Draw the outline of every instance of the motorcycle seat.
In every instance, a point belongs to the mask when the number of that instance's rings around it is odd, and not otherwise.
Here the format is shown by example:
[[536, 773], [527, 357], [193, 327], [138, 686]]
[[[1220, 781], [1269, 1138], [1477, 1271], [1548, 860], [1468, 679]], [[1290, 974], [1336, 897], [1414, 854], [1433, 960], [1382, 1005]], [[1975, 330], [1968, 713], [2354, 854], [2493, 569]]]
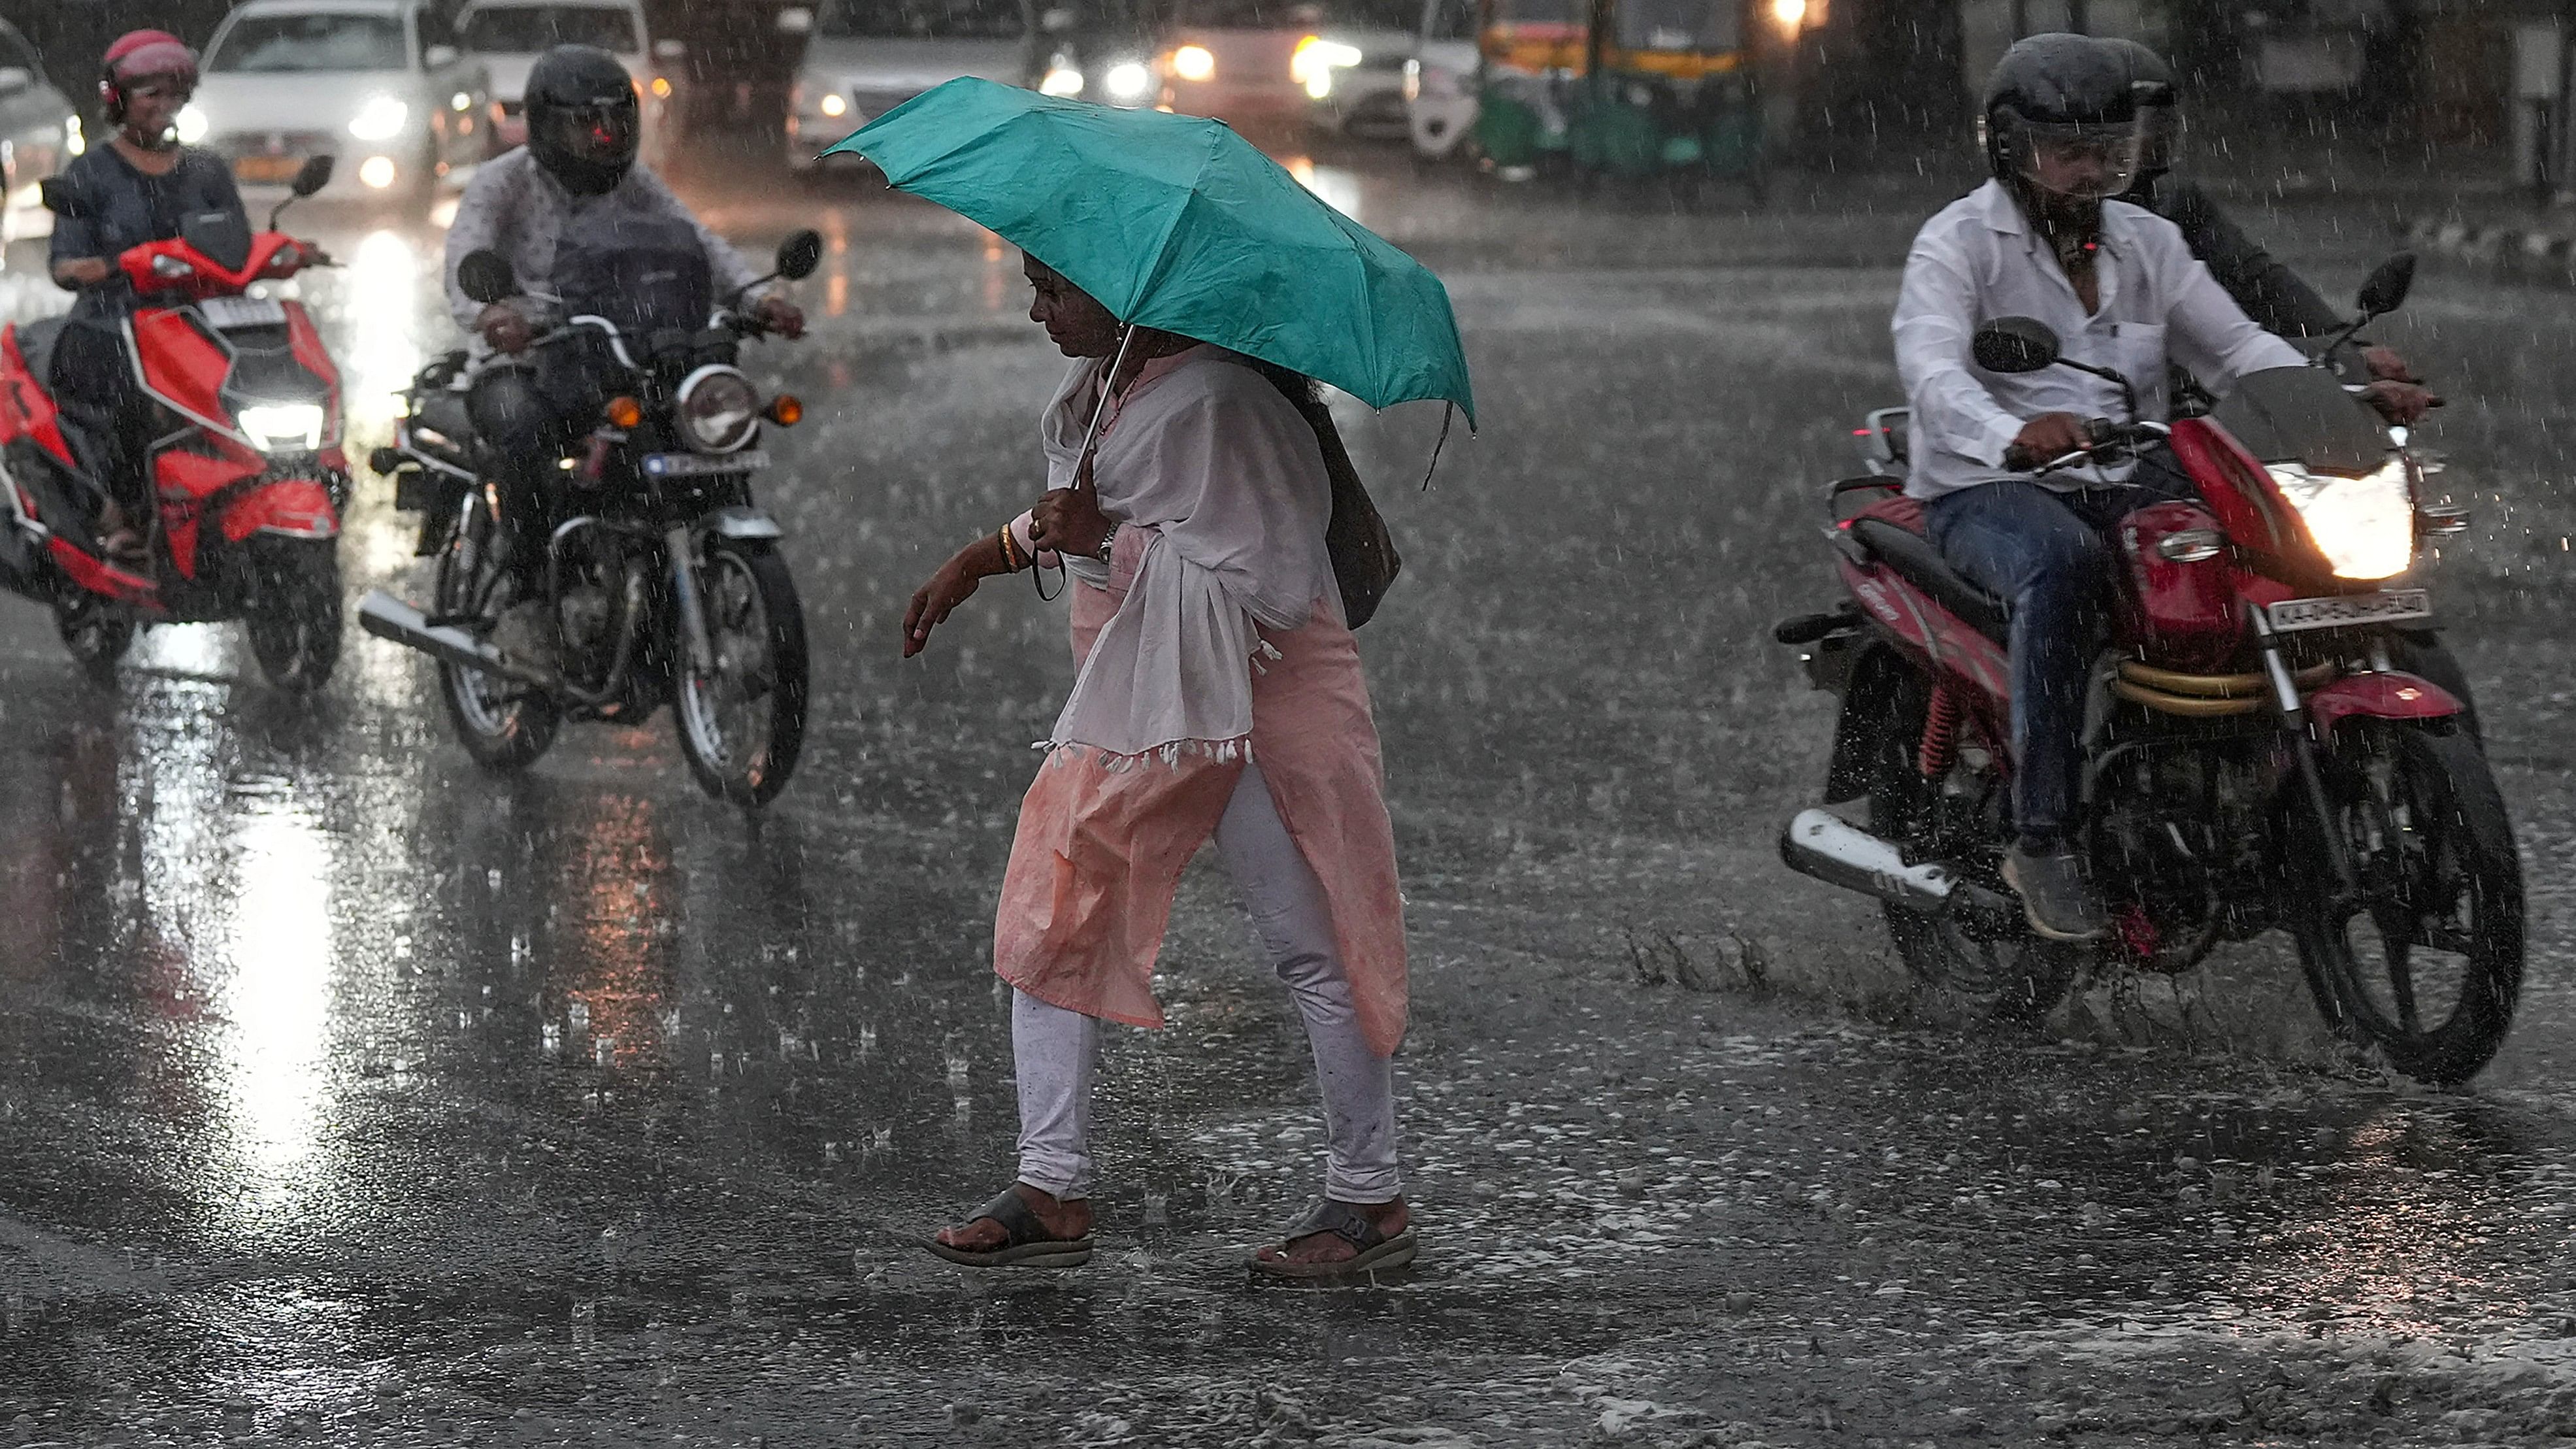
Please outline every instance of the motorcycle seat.
[[1872, 505], [1853, 518], [1849, 531], [1877, 559], [1979, 633], [2001, 645], [2008, 641], [2008, 613], [2003, 601], [1956, 572], [1943, 558], [1924, 532], [1919, 501], [1898, 496]]

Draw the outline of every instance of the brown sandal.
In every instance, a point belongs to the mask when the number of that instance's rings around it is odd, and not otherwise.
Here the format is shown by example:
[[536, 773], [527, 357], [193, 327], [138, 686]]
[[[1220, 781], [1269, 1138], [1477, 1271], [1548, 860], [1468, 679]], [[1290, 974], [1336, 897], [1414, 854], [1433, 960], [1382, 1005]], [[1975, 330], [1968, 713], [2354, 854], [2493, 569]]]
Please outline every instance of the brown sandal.
[[931, 1253], [948, 1261], [971, 1267], [1073, 1268], [1087, 1263], [1093, 1254], [1093, 1239], [1089, 1234], [1077, 1239], [1054, 1238], [1015, 1188], [1007, 1188], [968, 1219], [968, 1223], [991, 1218], [1006, 1231], [1002, 1246], [984, 1250], [959, 1249], [932, 1237], [923, 1244]]

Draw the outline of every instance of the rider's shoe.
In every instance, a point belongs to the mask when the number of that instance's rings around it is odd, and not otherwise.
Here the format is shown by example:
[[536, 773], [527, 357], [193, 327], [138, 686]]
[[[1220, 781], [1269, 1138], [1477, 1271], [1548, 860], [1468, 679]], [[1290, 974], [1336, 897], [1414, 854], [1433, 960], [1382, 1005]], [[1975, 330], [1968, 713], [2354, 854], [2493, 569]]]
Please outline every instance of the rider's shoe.
[[2100, 939], [2109, 929], [2104, 905], [2081, 874], [2076, 853], [2063, 847], [2032, 852], [2017, 843], [2003, 856], [2002, 873], [2006, 882], [2020, 895], [2031, 929], [2043, 937], [2057, 941], [2082, 942]]
[[489, 642], [511, 661], [551, 674], [560, 671], [560, 631], [551, 602], [542, 598], [520, 600], [506, 608], [493, 628]]

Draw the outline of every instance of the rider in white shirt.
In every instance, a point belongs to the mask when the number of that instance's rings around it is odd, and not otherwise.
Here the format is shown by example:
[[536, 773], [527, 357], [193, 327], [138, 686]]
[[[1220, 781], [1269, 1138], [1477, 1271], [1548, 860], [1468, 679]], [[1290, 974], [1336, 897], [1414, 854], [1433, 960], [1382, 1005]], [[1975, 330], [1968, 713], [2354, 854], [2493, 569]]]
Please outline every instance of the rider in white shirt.
[[[2111, 200], [2134, 181], [2141, 150], [2140, 108], [2127, 57], [2108, 43], [2069, 33], [2026, 38], [2008, 50], [1987, 85], [1981, 128], [1992, 179], [1927, 222], [1910, 252], [1893, 326], [1898, 366], [1913, 409], [1908, 494], [1924, 501], [1928, 536], [1955, 570], [2005, 601], [2010, 625], [2017, 842], [2003, 864], [2035, 931], [2054, 940], [2089, 940], [2103, 934], [2107, 920], [2073, 846], [2085, 678], [2107, 635], [2112, 530], [2133, 509], [2191, 492], [2189, 484], [2163, 452], [2032, 476], [2030, 471], [2091, 444], [2090, 419], [2133, 420], [2118, 384], [2066, 366], [2006, 375], [1977, 367], [1971, 341], [1980, 324], [2010, 316], [2035, 318], [2057, 331], [2065, 358], [2119, 373], [2136, 399], [2135, 420], [2165, 420], [2169, 362], [2178, 361], [2221, 394], [2247, 372], [2306, 365], [2304, 355], [2253, 323], [2196, 259], [2175, 224], [2138, 207]], [[2386, 412], [2412, 418], [2427, 399], [2412, 383], [2378, 382], [2369, 394]]]

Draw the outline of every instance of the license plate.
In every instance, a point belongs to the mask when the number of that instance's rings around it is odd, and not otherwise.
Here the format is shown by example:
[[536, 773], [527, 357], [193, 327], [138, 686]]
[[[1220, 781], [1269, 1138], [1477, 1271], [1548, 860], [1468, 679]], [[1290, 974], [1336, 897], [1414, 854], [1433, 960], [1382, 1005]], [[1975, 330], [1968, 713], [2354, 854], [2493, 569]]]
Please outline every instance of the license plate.
[[201, 300], [198, 304], [199, 310], [209, 325], [221, 329], [284, 324], [285, 316], [282, 302], [276, 299], [245, 297], [219, 297]]
[[2275, 632], [2293, 632], [2420, 619], [2430, 616], [2429, 597], [2424, 589], [2399, 589], [2369, 594], [2280, 601], [2267, 606], [2268, 621]]
[[748, 449], [736, 453], [717, 455], [690, 453], [658, 453], [644, 455], [641, 470], [650, 477], [682, 477], [732, 473], [764, 469], [771, 464], [766, 450]]
[[237, 181], [258, 184], [283, 183], [291, 181], [301, 168], [302, 157], [255, 155], [238, 157], [233, 164]]

